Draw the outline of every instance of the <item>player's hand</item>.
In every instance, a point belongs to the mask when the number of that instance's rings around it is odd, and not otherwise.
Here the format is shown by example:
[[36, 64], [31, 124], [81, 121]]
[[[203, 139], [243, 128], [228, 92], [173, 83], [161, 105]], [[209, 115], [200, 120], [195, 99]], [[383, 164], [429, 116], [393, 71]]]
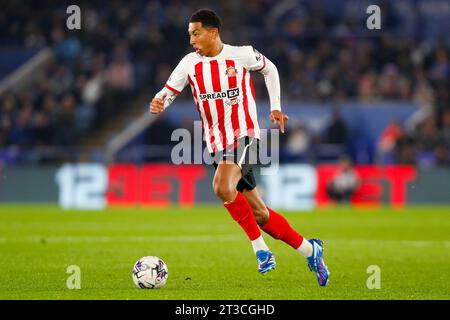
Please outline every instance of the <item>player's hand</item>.
[[151, 113], [156, 114], [160, 113], [164, 111], [164, 105], [167, 94], [168, 93], [164, 93], [161, 98], [153, 98], [149, 105], [149, 109]]
[[280, 124], [279, 125], [280, 130], [283, 134], [285, 131], [285, 126], [289, 119], [287, 115], [282, 112], [278, 110], [275, 110], [271, 112], [270, 118], [272, 123]]

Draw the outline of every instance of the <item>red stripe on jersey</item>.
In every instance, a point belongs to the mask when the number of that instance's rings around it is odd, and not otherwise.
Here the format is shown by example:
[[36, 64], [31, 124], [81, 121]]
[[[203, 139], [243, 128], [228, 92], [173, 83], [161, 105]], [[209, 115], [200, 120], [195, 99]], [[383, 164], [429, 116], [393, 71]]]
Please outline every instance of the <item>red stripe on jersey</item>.
[[173, 88], [167, 84], [165, 84], [165, 87], [177, 94], [180, 94], [181, 92]]
[[250, 76], [250, 86], [252, 95], [255, 102], [256, 103], [255, 89], [254, 88], [253, 82]]
[[[225, 127], [225, 116], [223, 99], [216, 99], [215, 101], [218, 117], [218, 121], [220, 134], [220, 138], [222, 142], [222, 147], [226, 149], [227, 143]], [[221, 92], [220, 73], [217, 59], [210, 61], [212, 83], [214, 92]]]
[[[231, 110], [232, 114], [231, 116], [232, 132], [233, 130], [234, 139], [236, 139], [239, 137], [240, 133], [238, 114], [238, 110], [239, 106], [238, 101], [239, 98], [237, 96], [236, 100], [236, 104], [232, 104], [231, 106]], [[229, 89], [236, 88], [237, 86], [237, 82], [236, 71], [235, 69], [235, 73], [231, 75], [231, 76], [227, 74], [228, 76], [228, 83]], [[230, 68], [235, 68], [235, 62], [232, 60], [226, 60], [227, 71]]]
[[258, 72], [264, 69], [266, 65], [265, 56], [263, 56], [263, 65], [260, 69], [256, 70]]
[[249, 113], [248, 102], [246, 86], [246, 76], [247, 72], [246, 68], [243, 68], [244, 72], [243, 73], [242, 83], [243, 97], [243, 103], [245, 115], [245, 119], [247, 127], [247, 131], [250, 130], [253, 132], [254, 130], [254, 125]]
[[[211, 147], [215, 152], [216, 148], [214, 141], [213, 127], [212, 124], [213, 122], [210, 110], [209, 102], [206, 98], [202, 103], [203, 108], [208, 124], [210, 140]], [[203, 62], [200, 62], [195, 65], [195, 75], [198, 87], [200, 91], [200, 94], [206, 94], [206, 92], [203, 75]]]
[[195, 87], [195, 86], [189, 74], [188, 76], [188, 80], [191, 86], [196, 103], [197, 110], [199, 114], [199, 116], [202, 122], [203, 133], [203, 137], [206, 142], [206, 128], [204, 121], [203, 116], [200, 110], [197, 93]]

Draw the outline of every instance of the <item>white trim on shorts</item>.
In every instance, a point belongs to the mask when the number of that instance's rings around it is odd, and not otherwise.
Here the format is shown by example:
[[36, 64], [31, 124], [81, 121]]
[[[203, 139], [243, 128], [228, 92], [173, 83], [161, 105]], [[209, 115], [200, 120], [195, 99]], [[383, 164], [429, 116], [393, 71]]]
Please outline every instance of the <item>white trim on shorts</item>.
[[255, 138], [252, 138], [251, 142], [245, 146], [245, 148], [241, 157], [241, 158], [237, 164], [238, 164], [238, 165], [242, 170], [242, 163], [246, 154], [247, 150], [251, 145], [253, 142]]

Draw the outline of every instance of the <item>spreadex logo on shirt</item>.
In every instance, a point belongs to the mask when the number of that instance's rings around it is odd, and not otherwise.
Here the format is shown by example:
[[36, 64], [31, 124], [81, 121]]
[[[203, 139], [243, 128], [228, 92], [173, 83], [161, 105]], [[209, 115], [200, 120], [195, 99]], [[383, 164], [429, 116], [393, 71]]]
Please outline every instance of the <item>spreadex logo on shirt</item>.
[[223, 99], [228, 98], [226, 99], [230, 99], [237, 98], [239, 95], [239, 88], [234, 88], [226, 91], [210, 93], [202, 94], [199, 95], [200, 99], [203, 100]]

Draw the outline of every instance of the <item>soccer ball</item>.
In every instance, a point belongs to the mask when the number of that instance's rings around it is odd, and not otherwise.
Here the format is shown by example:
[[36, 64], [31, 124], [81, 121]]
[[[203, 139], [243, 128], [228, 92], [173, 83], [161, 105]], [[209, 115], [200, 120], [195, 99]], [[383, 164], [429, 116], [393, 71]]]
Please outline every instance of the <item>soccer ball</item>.
[[145, 256], [138, 260], [135, 264], [132, 271], [132, 275], [133, 281], [138, 288], [145, 289], [155, 289], [160, 288], [164, 286], [167, 280], [168, 276], [168, 270], [167, 266], [162, 259], [154, 256]]

